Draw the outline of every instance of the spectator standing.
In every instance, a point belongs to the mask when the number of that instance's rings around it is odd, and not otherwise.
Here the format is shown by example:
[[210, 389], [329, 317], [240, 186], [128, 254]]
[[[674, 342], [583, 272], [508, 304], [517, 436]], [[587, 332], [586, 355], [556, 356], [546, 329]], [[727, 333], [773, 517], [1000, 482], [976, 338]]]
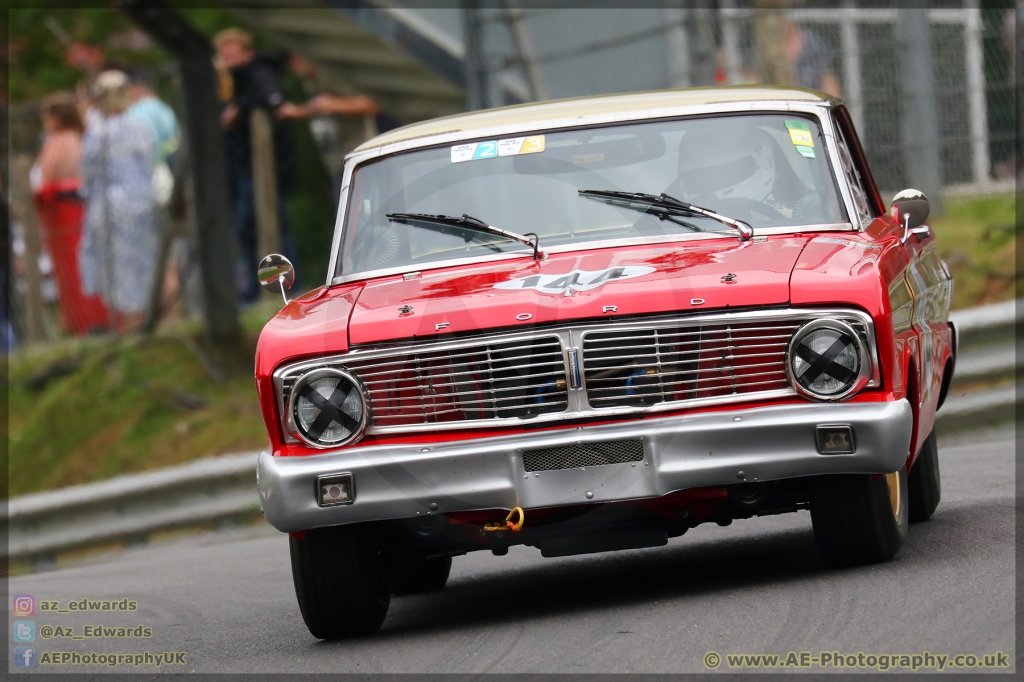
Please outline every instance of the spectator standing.
[[85, 294], [82, 289], [78, 253], [82, 232], [84, 207], [80, 193], [81, 185], [80, 162], [84, 128], [76, 98], [69, 93], [58, 93], [45, 99], [42, 104], [42, 123], [46, 136], [33, 172], [33, 187], [44, 245], [51, 258], [57, 287], [61, 327], [79, 336], [104, 329], [109, 325], [106, 308], [99, 296]]
[[338, 202], [343, 174], [344, 154], [351, 149], [340, 138], [339, 126], [335, 116], [360, 117], [364, 122], [363, 141], [383, 132], [399, 127], [400, 123], [383, 112], [372, 99], [364, 95], [339, 95], [331, 91], [328, 85], [324, 82], [318, 69], [298, 54], [291, 54], [289, 64], [293, 72], [301, 78], [309, 101], [304, 105], [284, 105], [286, 113], [292, 118], [310, 118], [310, 129], [320, 155], [330, 172], [335, 203]]
[[179, 142], [179, 129], [176, 117], [172, 108], [155, 95], [155, 76], [150, 69], [140, 67], [132, 70], [129, 76], [129, 98], [132, 103], [127, 111], [128, 115], [139, 119], [147, 124], [154, 139], [154, 149], [153, 153], [154, 163], [166, 163], [178, 148]]
[[240, 302], [245, 306], [258, 300], [261, 290], [256, 277], [256, 269], [261, 255], [256, 252], [258, 247], [250, 122], [253, 109], [266, 108], [273, 118], [274, 161], [278, 194], [278, 214], [282, 251], [295, 263], [295, 253], [287, 219], [287, 201], [294, 175], [294, 145], [288, 119], [297, 115], [296, 106], [287, 102], [279, 78], [285, 62], [282, 58], [255, 50], [249, 34], [237, 28], [230, 28], [216, 34], [213, 40], [219, 67], [231, 74], [230, 100], [222, 111], [221, 121], [225, 129], [226, 161], [237, 237], [241, 251], [240, 284]]
[[90, 110], [82, 150], [83, 189], [87, 204], [85, 228], [80, 251], [81, 273], [86, 294], [100, 293], [111, 310], [118, 333], [134, 332], [140, 325], [151, 286], [159, 242], [153, 214], [154, 202], [152, 183], [154, 140], [146, 123], [125, 113], [130, 105], [127, 76], [121, 71], [105, 71], [98, 76], [94, 85], [98, 107]]
[[[758, 3], [759, 8], [755, 15], [752, 44], [746, 44], [741, 50], [741, 68], [740, 83], [759, 83], [782, 86], [795, 86], [822, 91], [837, 97], [841, 97], [841, 89], [834, 69], [832, 56], [827, 44], [815, 31], [805, 28], [788, 17], [768, 0]], [[726, 56], [723, 48], [716, 56], [716, 83], [725, 84], [727, 80], [725, 65]]]
[[797, 22], [787, 20], [783, 49], [785, 58], [791, 68], [797, 85], [825, 92], [836, 97], [841, 97], [840, 86], [832, 65], [832, 60], [828, 47], [815, 31], [801, 27]]
[[154, 164], [153, 178], [155, 196], [159, 204], [164, 205], [169, 200], [173, 182], [170, 166], [173, 156], [179, 145], [179, 127], [173, 109], [157, 97], [155, 91], [155, 77], [151, 69], [139, 67], [129, 73], [129, 98], [132, 103], [127, 111], [128, 115], [144, 122], [148, 127], [154, 140], [153, 160]]
[[[167, 212], [158, 212], [155, 217], [158, 233], [173, 231], [169, 218], [175, 212], [169, 205], [175, 190], [173, 168], [180, 143], [180, 130], [174, 110], [156, 95], [156, 77], [154, 71], [147, 67], [135, 67], [129, 73], [129, 97], [132, 102], [126, 114], [144, 122], [148, 127], [154, 139], [152, 186], [156, 205], [161, 208], [167, 207]], [[180, 292], [180, 273], [187, 265], [191, 246], [187, 240], [165, 233], [160, 236], [166, 240], [167, 258], [162, 262], [158, 259], [157, 268], [163, 268], [163, 279], [159, 283], [161, 290], [161, 302], [175, 299]], [[159, 273], [154, 273], [154, 277], [159, 277]]]

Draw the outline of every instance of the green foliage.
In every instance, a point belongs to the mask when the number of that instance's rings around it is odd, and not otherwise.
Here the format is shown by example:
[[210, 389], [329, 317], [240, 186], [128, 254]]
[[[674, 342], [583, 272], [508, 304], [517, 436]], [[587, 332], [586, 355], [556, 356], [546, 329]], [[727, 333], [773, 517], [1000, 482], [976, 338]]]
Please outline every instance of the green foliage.
[[1016, 223], [1014, 194], [1004, 194], [981, 197], [952, 197], [945, 200], [945, 215], [931, 222], [937, 238], [939, 250], [954, 276], [954, 293], [953, 308], [958, 309], [1008, 300], [1020, 295], [1013, 288], [1018, 277], [1015, 253], [1017, 234], [1020, 228]]
[[155, 66], [167, 62], [169, 56], [158, 48], [144, 52], [109, 45], [110, 37], [133, 30], [136, 25], [122, 13], [110, 8], [64, 8], [51, 6], [10, 9], [8, 14], [10, 47], [12, 62], [9, 72], [9, 97], [12, 104], [38, 99], [55, 91], [71, 90], [87, 76], [84, 72], [68, 64], [65, 57], [66, 48], [47, 24], [48, 17], [57, 23], [73, 41], [102, 47], [105, 61], [127, 67], [142, 65]]
[[[163, 337], [144, 341], [126, 340], [82, 344], [40, 357], [13, 357], [9, 390], [9, 492], [15, 495], [103, 479], [111, 476], [181, 463], [198, 457], [265, 447], [266, 438], [251, 373], [234, 371], [224, 382], [214, 382], [192, 349], [175, 337]], [[69, 375], [52, 380], [40, 389], [30, 380], [62, 357], [80, 358], [82, 367]]]

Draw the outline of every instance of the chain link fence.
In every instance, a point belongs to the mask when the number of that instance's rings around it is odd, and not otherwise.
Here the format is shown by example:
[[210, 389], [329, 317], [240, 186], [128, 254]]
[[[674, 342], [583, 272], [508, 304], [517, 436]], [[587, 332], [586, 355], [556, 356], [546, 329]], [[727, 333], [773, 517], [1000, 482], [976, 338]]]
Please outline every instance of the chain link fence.
[[[678, 87], [761, 83], [826, 89], [842, 97], [849, 106], [879, 185], [888, 194], [907, 187], [907, 125], [913, 127], [900, 103], [910, 78], [919, 78], [906, 68], [903, 10], [878, 1], [792, 2], [787, 10], [760, 8], [767, 3], [750, 0], [691, 0], [663, 7], [577, 8], [520, 7], [516, 2], [470, 3], [464, 33], [479, 31], [479, 54], [467, 56], [467, 66], [482, 76], [470, 82], [470, 101], [474, 82], [483, 83], [477, 106], [496, 106], [523, 101]], [[1011, 190], [1013, 181], [1015, 132], [1013, 68], [1013, 5], [955, 1], [932, 3], [926, 14], [930, 45], [930, 95], [937, 118], [938, 175], [947, 192], [980, 193]]]

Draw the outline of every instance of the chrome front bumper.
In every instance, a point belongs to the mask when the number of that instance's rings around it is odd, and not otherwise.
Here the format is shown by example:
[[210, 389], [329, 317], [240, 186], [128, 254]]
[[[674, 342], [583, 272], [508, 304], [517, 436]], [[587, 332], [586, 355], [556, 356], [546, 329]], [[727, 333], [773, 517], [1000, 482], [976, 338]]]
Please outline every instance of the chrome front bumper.
[[[285, 532], [358, 522], [415, 517], [426, 514], [483, 509], [535, 508], [659, 497], [680, 489], [832, 473], [889, 473], [902, 467], [908, 455], [912, 428], [911, 406], [905, 399], [896, 402], [788, 405], [694, 414], [443, 443], [357, 447], [331, 453], [296, 457], [275, 457], [263, 452], [258, 459], [257, 480], [261, 505], [268, 523]], [[625, 439], [643, 439], [644, 461], [530, 473], [524, 470], [521, 451]], [[347, 506], [319, 507], [315, 496], [318, 476], [347, 472], [354, 476], [355, 500]], [[855, 454], [818, 454], [814, 428], [825, 425], [846, 424], [854, 428], [856, 447]]]

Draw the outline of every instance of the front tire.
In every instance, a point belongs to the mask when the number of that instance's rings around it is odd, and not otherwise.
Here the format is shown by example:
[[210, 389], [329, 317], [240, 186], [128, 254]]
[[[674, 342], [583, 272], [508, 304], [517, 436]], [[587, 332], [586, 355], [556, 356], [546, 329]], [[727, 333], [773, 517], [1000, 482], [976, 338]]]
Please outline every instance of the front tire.
[[939, 503], [941, 495], [941, 485], [936, 437], [934, 429], [923, 444], [920, 452], [908, 476], [909, 502], [909, 519], [911, 523], [926, 521], [931, 517]]
[[369, 529], [357, 525], [321, 528], [307, 531], [301, 539], [292, 534], [289, 539], [293, 581], [302, 617], [312, 635], [319, 639], [335, 639], [377, 633], [389, 609], [391, 589], [391, 560], [378, 546]]
[[899, 471], [888, 475], [852, 474], [820, 476], [811, 486], [811, 514], [814, 533], [820, 553], [826, 564], [833, 567], [858, 565], [888, 561], [898, 552], [906, 538], [908, 521], [908, 491], [906, 466]]

